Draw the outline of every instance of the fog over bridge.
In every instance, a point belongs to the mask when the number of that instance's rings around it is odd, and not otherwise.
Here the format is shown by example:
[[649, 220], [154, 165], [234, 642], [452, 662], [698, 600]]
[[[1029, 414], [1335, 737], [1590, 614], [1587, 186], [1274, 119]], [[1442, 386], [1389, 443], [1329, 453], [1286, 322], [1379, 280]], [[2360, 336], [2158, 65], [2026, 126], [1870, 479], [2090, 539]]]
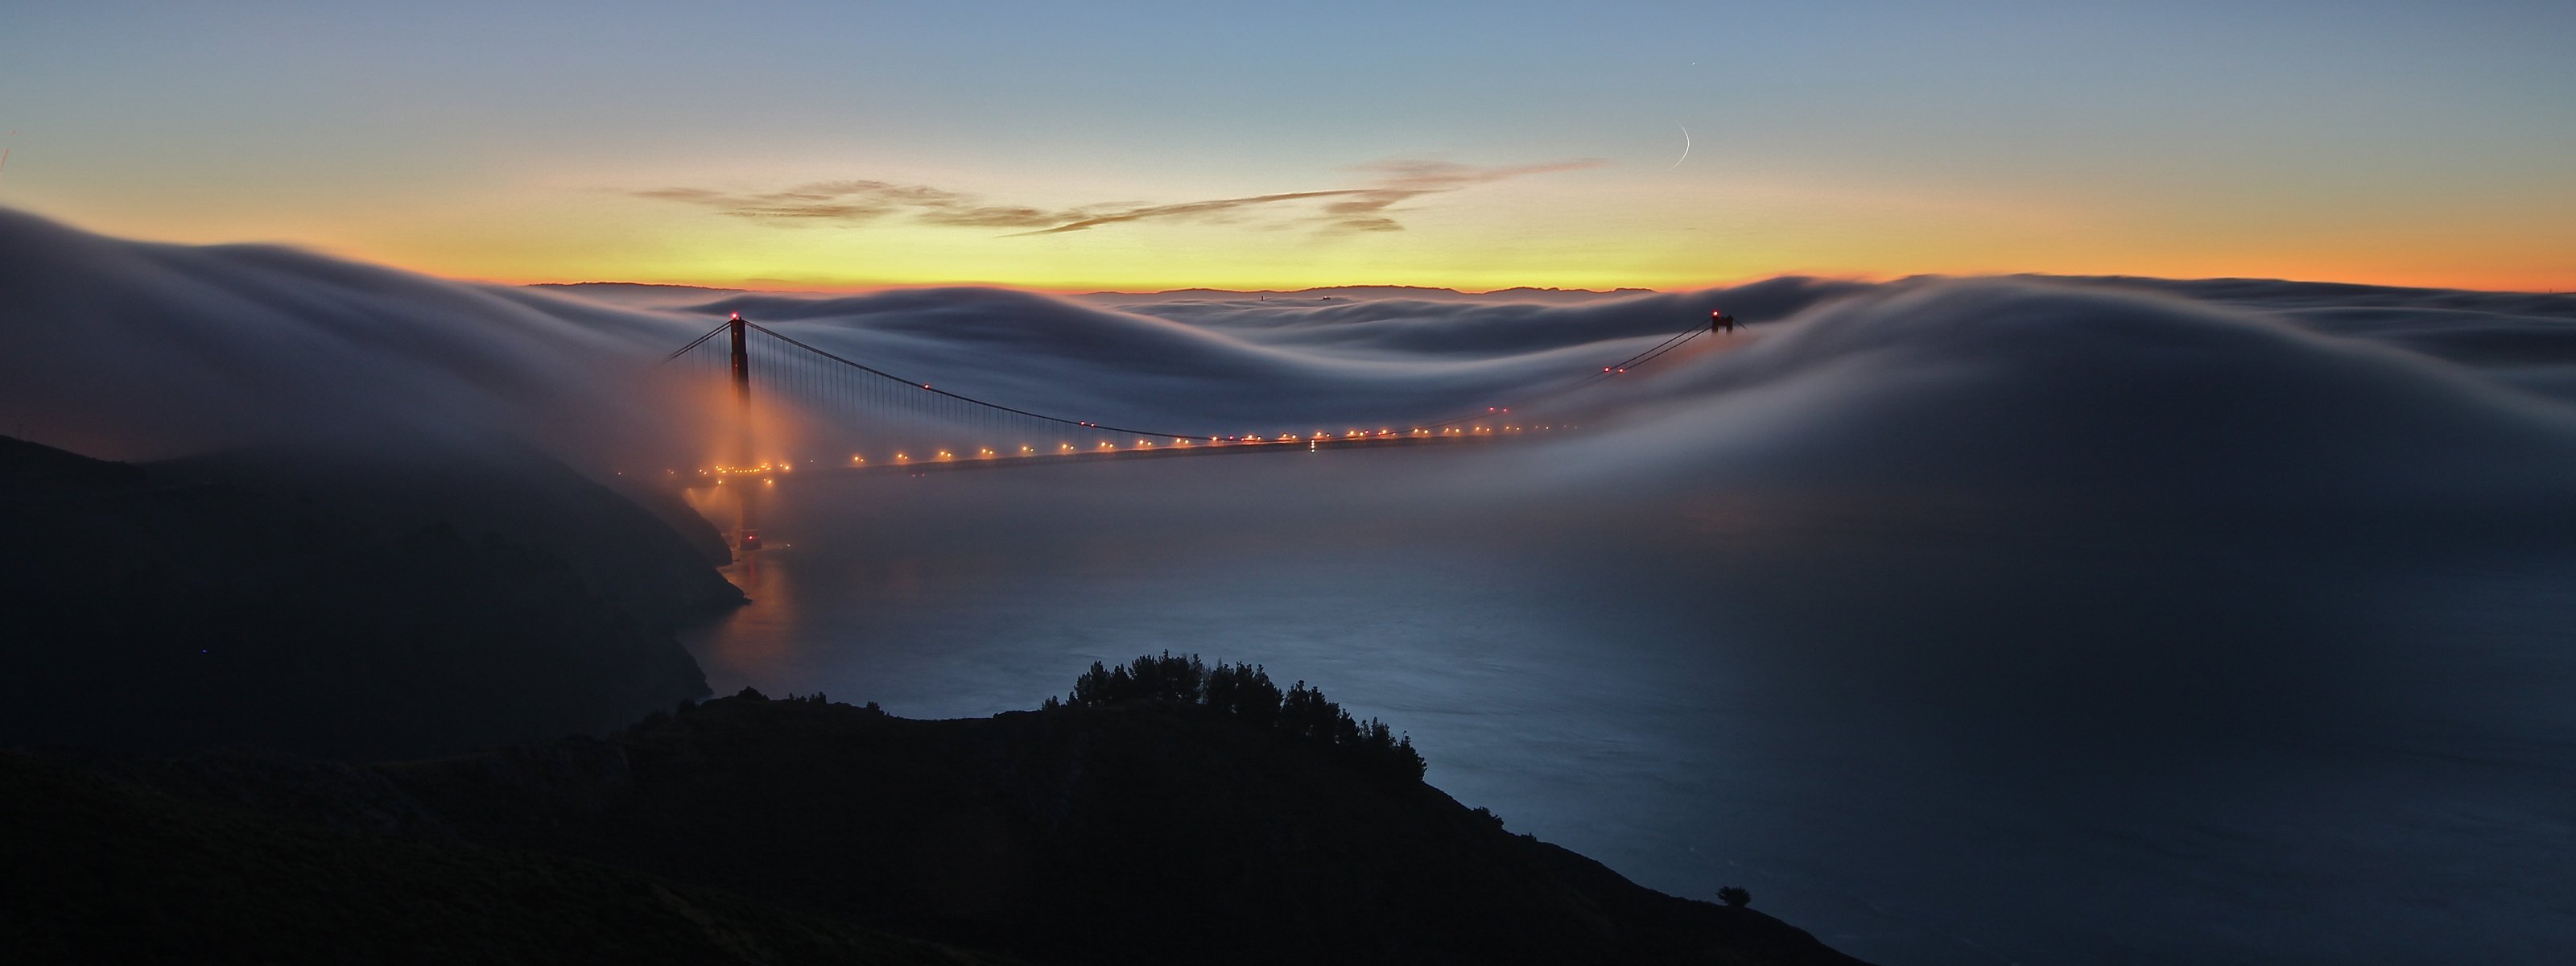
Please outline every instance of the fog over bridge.
[[1456, 444], [1575, 430], [1575, 426], [1538, 413], [1561, 409], [1566, 398], [1655, 361], [1705, 335], [1733, 331], [1735, 319], [1722, 311], [1631, 356], [1602, 366], [1599, 372], [1542, 400], [1470, 407], [1443, 419], [1325, 427], [1121, 426], [1052, 413], [1041, 404], [1012, 405], [952, 392], [830, 352], [744, 318], [738, 313], [664, 357], [662, 367], [688, 391], [705, 391], [731, 408], [731, 436], [716, 451], [728, 454], [713, 465], [664, 471], [687, 490], [731, 487], [738, 516], [731, 539], [744, 550], [759, 548], [755, 492], [793, 479], [1020, 467], [1094, 461]]

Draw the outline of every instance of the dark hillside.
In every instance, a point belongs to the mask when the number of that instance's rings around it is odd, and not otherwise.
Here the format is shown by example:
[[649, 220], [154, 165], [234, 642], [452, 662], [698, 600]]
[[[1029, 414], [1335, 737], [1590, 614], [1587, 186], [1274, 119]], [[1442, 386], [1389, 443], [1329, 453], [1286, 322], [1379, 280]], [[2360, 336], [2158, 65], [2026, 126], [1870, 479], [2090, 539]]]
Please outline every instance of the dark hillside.
[[959, 966], [991, 960], [771, 907], [756, 901], [571, 859], [339, 831], [160, 793], [16, 754], [0, 753], [0, 926], [0, 949], [12, 964], [108, 962], [858, 964], [881, 966]]
[[404, 446], [331, 450], [264, 449], [148, 466], [154, 472], [289, 497], [380, 537], [443, 523], [474, 541], [488, 536], [541, 551], [564, 564], [594, 595], [648, 625], [664, 625], [739, 606], [745, 598], [715, 570], [732, 559], [723, 537], [672, 490], [611, 479], [614, 486], [600, 485], [544, 454], [494, 441], [465, 447], [415, 439]]
[[1212, 705], [1132, 700], [952, 721], [913, 721], [815, 699], [770, 700], [748, 693], [654, 717], [609, 739], [579, 737], [502, 752], [367, 767], [250, 750], [157, 759], [108, 753], [0, 754], [0, 946], [48, 960], [871, 962], [993, 961], [950, 951], [973, 948], [1033, 963], [1532, 963], [1855, 964], [1801, 931], [1757, 912], [1655, 894], [1574, 853], [1504, 831], [1498, 820], [1345, 748], [1236, 718]]
[[653, 719], [613, 740], [614, 755], [574, 746], [388, 767], [387, 774], [468, 838], [637, 867], [908, 935], [1064, 963], [1853, 963], [1803, 932], [1751, 910], [1683, 900], [1641, 888], [1582, 856], [1518, 835], [1419, 781], [1394, 782], [1318, 747], [1187, 707], [1141, 704], [1012, 713], [989, 719], [914, 721], [815, 700], [768, 700], [747, 693]]
[[[0, 745], [56, 743], [167, 752], [238, 743], [355, 759], [448, 753], [604, 730], [706, 689], [700, 670], [669, 634], [663, 615], [643, 616], [600, 594], [576, 569], [536, 545], [438, 520], [356, 518], [356, 506], [208, 479], [173, 467], [145, 468], [99, 461], [0, 437], [0, 646], [13, 694], [0, 708]], [[696, 561], [679, 537], [669, 537], [674, 554]], [[659, 528], [648, 513], [629, 507], [631, 519]]]

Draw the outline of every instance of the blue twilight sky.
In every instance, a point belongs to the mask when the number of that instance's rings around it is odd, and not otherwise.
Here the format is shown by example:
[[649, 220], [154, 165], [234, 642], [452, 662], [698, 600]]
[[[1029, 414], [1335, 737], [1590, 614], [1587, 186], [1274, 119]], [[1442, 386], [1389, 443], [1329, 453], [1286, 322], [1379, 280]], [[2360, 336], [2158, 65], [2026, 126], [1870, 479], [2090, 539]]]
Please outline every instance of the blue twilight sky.
[[[527, 3], [8, 3], [0, 7], [0, 202], [113, 233], [191, 241], [276, 240], [448, 274], [516, 280], [612, 278], [833, 287], [988, 280], [1051, 287], [1373, 283], [1679, 285], [1797, 270], [1873, 275], [2014, 270], [2299, 277], [2533, 288], [2576, 287], [2575, 4], [1464, 4], [1454, 5]], [[773, 218], [733, 201], [852, 180], [927, 189], [1045, 216], [1181, 209], [1039, 238], [931, 221], [909, 206]], [[1376, 189], [1390, 230], [1342, 231], [1317, 220], [1328, 197], [1189, 209], [1204, 201]]]

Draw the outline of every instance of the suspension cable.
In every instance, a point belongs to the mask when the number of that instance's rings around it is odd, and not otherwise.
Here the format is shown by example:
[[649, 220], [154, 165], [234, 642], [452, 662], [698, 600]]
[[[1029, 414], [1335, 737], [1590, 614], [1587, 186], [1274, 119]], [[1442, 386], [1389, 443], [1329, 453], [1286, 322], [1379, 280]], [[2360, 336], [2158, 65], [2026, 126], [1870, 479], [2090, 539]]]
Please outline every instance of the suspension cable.
[[666, 356], [661, 362], [667, 363], [676, 359], [694, 349], [728, 328], [731, 322], [719, 325]]
[[902, 378], [815, 347], [755, 323], [745, 322], [748, 327], [810, 353], [887, 380], [897, 382], [968, 404], [1048, 422], [1096, 431], [1121, 434], [1179, 439], [1217, 438], [1208, 434], [1152, 431], [1118, 427], [1031, 412], [933, 388], [928, 384]]

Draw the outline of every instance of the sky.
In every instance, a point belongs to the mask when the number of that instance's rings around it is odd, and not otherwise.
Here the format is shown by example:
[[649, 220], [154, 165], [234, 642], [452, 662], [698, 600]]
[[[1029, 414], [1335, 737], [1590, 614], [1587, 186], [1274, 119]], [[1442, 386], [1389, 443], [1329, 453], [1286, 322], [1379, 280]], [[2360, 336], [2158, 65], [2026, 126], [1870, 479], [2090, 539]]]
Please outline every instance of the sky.
[[2260, 277], [2525, 290], [2576, 290], [2576, 152], [2576, 7], [2563, 3], [2109, 3], [1067, 4], [661, 3], [0, 3], [0, 204], [109, 234], [183, 242], [270, 241], [452, 277], [509, 282], [616, 280], [804, 290], [983, 282], [1063, 291], [1366, 284], [1683, 288], [1794, 272], [1863, 277], [2017, 272]]

